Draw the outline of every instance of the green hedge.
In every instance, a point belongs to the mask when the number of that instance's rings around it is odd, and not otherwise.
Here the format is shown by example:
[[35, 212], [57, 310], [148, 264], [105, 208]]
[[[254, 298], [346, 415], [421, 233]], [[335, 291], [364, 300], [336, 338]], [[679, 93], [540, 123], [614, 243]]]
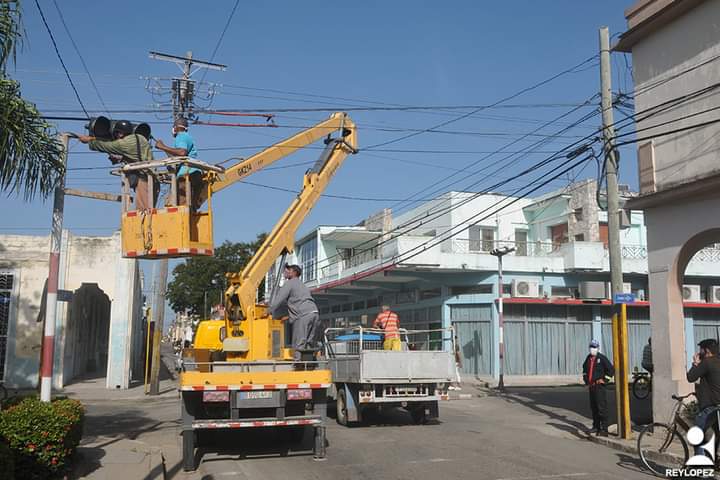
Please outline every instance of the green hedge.
[[0, 436], [9, 446], [13, 453], [16, 472], [23, 472], [23, 478], [32, 479], [45, 479], [60, 475], [67, 470], [69, 458], [81, 440], [84, 409], [79, 401], [68, 399], [58, 399], [50, 403], [42, 402], [36, 397], [24, 399], [18, 403], [0, 412]]

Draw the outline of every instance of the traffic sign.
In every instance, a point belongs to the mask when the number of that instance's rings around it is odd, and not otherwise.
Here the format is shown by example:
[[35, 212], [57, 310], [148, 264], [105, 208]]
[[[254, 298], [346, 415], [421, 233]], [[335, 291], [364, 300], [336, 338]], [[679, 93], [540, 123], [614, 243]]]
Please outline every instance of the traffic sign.
[[630, 293], [615, 293], [613, 299], [613, 304], [630, 304], [634, 303], [636, 299], [634, 294]]

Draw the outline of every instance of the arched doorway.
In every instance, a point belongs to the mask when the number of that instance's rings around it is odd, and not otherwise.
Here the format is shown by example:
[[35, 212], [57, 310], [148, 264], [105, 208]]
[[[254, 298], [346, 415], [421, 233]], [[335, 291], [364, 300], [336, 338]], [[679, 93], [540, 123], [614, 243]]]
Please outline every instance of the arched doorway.
[[107, 372], [109, 338], [111, 303], [110, 299], [96, 283], [84, 283], [74, 293], [68, 312], [68, 316], [63, 367], [65, 383], [71, 383], [73, 379], [105, 377]]
[[693, 257], [707, 247], [720, 242], [720, 230], [717, 218], [710, 213], [720, 211], [720, 198], [717, 194], [712, 197], [687, 199], [683, 201], [670, 202], [644, 209], [647, 229], [649, 292], [653, 355], [655, 373], [653, 381], [653, 412], [656, 419], [666, 418], [673, 404], [672, 395], [689, 393], [693, 387], [686, 379], [688, 353], [693, 350], [693, 333], [692, 322], [686, 322], [682, 288], [685, 281], [686, 271]]

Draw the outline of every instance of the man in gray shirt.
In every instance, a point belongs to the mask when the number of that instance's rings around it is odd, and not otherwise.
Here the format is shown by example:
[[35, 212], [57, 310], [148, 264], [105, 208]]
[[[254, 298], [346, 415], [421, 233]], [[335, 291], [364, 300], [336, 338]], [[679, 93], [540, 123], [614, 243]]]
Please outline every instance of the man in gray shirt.
[[270, 312], [276, 318], [283, 316], [285, 307], [289, 315], [289, 322], [291, 326], [294, 354], [295, 361], [301, 360], [302, 351], [310, 351], [318, 349], [317, 341], [319, 336], [320, 322], [318, 309], [308, 289], [300, 278], [303, 270], [297, 265], [286, 265], [284, 271], [285, 283], [271, 299]]

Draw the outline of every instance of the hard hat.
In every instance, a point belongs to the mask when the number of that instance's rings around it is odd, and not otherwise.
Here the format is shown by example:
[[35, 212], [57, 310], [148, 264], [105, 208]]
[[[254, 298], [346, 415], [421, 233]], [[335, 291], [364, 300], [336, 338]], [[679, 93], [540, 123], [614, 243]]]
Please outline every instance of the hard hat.
[[112, 133], [114, 135], [118, 133], [123, 133], [127, 135], [133, 133], [133, 126], [129, 121], [125, 120], [119, 120], [114, 123]]

